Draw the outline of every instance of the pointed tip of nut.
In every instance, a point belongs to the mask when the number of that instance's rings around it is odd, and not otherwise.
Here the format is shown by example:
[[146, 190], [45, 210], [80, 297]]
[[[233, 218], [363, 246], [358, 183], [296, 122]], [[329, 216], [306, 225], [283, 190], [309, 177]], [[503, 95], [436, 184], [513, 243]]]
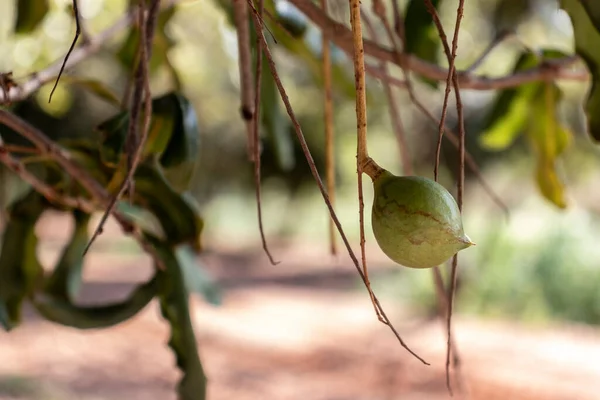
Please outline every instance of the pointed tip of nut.
[[464, 235], [460, 240], [464, 245], [465, 243], [465, 248], [466, 248], [477, 245], [465, 234]]

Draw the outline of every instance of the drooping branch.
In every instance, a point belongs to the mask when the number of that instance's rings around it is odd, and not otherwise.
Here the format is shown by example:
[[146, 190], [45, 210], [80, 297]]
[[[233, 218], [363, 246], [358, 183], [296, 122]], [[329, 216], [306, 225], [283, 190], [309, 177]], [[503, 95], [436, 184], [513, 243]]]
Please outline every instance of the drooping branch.
[[[111, 202], [111, 197], [104, 187], [89, 174], [86, 170], [79, 166], [68, 151], [55, 143], [42, 132], [17, 116], [5, 110], [0, 109], [0, 123], [7, 126], [31, 142], [39, 149], [41, 153], [46, 155], [53, 159], [61, 168], [78, 182], [88, 193], [98, 205], [106, 210]], [[113, 208], [112, 215], [126, 234], [131, 235], [140, 245], [145, 251], [153, 257], [157, 267], [164, 270], [164, 265], [161, 259], [152, 245], [145, 240], [139, 227], [134, 224], [124, 215]]]
[[[463, 89], [484, 90], [501, 89], [519, 86], [526, 83], [536, 81], [563, 79], [568, 80], [589, 80], [589, 73], [584, 70], [572, 70], [571, 67], [580, 59], [575, 56], [569, 56], [562, 59], [555, 60], [551, 63], [544, 63], [539, 66], [501, 77], [488, 77], [465, 71], [456, 71], [459, 85]], [[385, 47], [373, 41], [365, 39], [364, 44], [365, 54], [381, 61], [386, 61], [396, 65], [406, 70], [430, 79], [441, 81], [445, 81], [448, 75], [448, 70], [407, 53], [397, 53], [394, 49]], [[352, 57], [353, 51], [353, 39], [352, 32], [346, 25], [342, 24], [323, 14], [317, 5], [307, 0], [289, 0], [295, 7], [309, 18], [312, 22], [329, 35], [333, 43]]]
[[28, 171], [22, 161], [10, 154], [9, 147], [5, 145], [3, 140], [0, 136], [0, 162], [24, 181], [31, 185], [36, 191], [46, 198], [49, 202], [69, 207], [77, 208], [89, 213], [94, 212], [97, 208], [95, 204], [86, 199], [78, 197], [72, 197], [60, 194], [52, 187], [29, 171]]

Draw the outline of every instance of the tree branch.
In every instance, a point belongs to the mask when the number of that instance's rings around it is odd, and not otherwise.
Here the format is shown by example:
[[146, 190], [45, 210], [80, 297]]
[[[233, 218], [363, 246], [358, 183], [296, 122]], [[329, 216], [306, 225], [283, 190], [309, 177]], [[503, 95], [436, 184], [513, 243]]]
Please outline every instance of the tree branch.
[[[128, 10], [125, 15], [119, 19], [112, 25], [103, 31], [94, 36], [90, 37], [72, 51], [65, 66], [65, 70], [71, 68], [99, 51], [108, 40], [132, 24], [137, 15], [138, 7], [136, 6]], [[63, 63], [61, 59], [42, 70], [31, 74], [30, 78], [24, 82], [16, 86], [12, 86], [8, 91], [8, 99], [4, 92], [0, 89], [0, 104], [5, 104], [22, 101], [38, 90], [42, 86], [56, 78], [60, 71]], [[169, 6], [174, 6], [178, 0], [163, 1]]]
[[[465, 71], [456, 71], [461, 89], [485, 90], [500, 89], [518, 86], [528, 82], [559, 79], [584, 81], [589, 79], [588, 71], [580, 70], [574, 71], [570, 69], [580, 58], [574, 56], [570, 56], [555, 61], [551, 64], [544, 64], [516, 73], [500, 77], [492, 78]], [[445, 81], [448, 75], [448, 70], [406, 53], [397, 54], [394, 49], [382, 46], [373, 41], [364, 39], [364, 53], [381, 61], [386, 61], [427, 78], [440, 81]], [[343, 50], [351, 57], [353, 53], [353, 40], [351, 30], [343, 24], [338, 22], [323, 14], [318, 6], [308, 0], [288, 0], [316, 25], [324, 31], [339, 48]]]
[[[47, 137], [44, 133], [20, 118], [5, 110], [0, 109], [0, 123], [7, 126], [33, 143], [40, 151], [40, 152], [49, 156], [81, 185], [101, 207], [108, 208], [111, 201], [111, 196], [99, 183], [73, 160], [70, 153]], [[112, 210], [112, 215], [122, 228], [125, 233], [134, 237], [143, 249], [152, 256], [159, 269], [165, 269], [163, 264], [155, 249], [145, 240], [140, 229], [125, 216], [116, 210]]]
[[31, 173], [19, 159], [11, 155], [8, 148], [0, 136], [0, 162], [4, 164], [7, 168], [20, 177], [24, 181], [28, 183], [39, 193], [52, 203], [80, 209], [88, 213], [94, 212], [97, 208], [95, 204], [86, 199], [77, 197], [77, 198], [66, 196], [59, 193], [52, 187]]

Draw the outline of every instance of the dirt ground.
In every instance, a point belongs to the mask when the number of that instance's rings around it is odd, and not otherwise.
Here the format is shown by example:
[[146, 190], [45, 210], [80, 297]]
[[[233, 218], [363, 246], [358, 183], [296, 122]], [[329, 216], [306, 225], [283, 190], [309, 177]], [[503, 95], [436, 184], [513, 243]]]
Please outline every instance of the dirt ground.
[[[283, 263], [272, 267], [258, 250], [246, 251], [224, 246], [212, 246], [201, 260], [218, 279], [225, 291], [224, 304], [219, 307], [210, 306], [197, 296], [193, 298], [193, 316], [201, 355], [209, 380], [209, 399], [214, 400], [393, 400], [450, 399], [445, 387], [445, 337], [441, 322], [416, 319], [396, 304], [385, 302], [384, 307], [407, 343], [432, 366], [423, 365], [403, 350], [389, 330], [376, 320], [366, 292], [356, 289], [355, 272], [345, 260], [336, 262], [313, 249], [297, 247], [273, 249]], [[81, 332], [44, 322], [28, 309], [25, 324], [10, 333], [0, 332], [0, 399], [73, 400], [175, 399], [174, 390], [179, 374], [166, 344], [168, 332], [160, 317], [157, 304], [153, 303], [131, 321], [107, 330]], [[600, 400], [600, 330], [584, 327], [527, 328], [506, 322], [483, 322], [462, 317], [455, 320], [456, 335], [462, 358], [462, 391], [453, 397], [488, 400]], [[131, 251], [117, 238], [113, 226], [99, 241], [86, 267], [85, 303], [124, 297], [132, 284], [147, 277], [150, 270], [149, 260]], [[39, 255], [46, 264], [55, 257], [57, 245], [69, 232], [58, 220], [50, 218], [39, 228], [43, 240]], [[384, 268], [373, 273], [385, 274]]]

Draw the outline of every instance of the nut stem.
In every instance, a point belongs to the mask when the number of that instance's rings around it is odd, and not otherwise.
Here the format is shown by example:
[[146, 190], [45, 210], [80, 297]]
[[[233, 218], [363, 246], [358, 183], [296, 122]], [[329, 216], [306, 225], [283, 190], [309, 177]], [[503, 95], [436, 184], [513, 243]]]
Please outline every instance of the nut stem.
[[368, 175], [374, 182], [385, 170], [376, 163], [371, 157], [368, 156], [361, 161], [360, 166], [361, 171]]

